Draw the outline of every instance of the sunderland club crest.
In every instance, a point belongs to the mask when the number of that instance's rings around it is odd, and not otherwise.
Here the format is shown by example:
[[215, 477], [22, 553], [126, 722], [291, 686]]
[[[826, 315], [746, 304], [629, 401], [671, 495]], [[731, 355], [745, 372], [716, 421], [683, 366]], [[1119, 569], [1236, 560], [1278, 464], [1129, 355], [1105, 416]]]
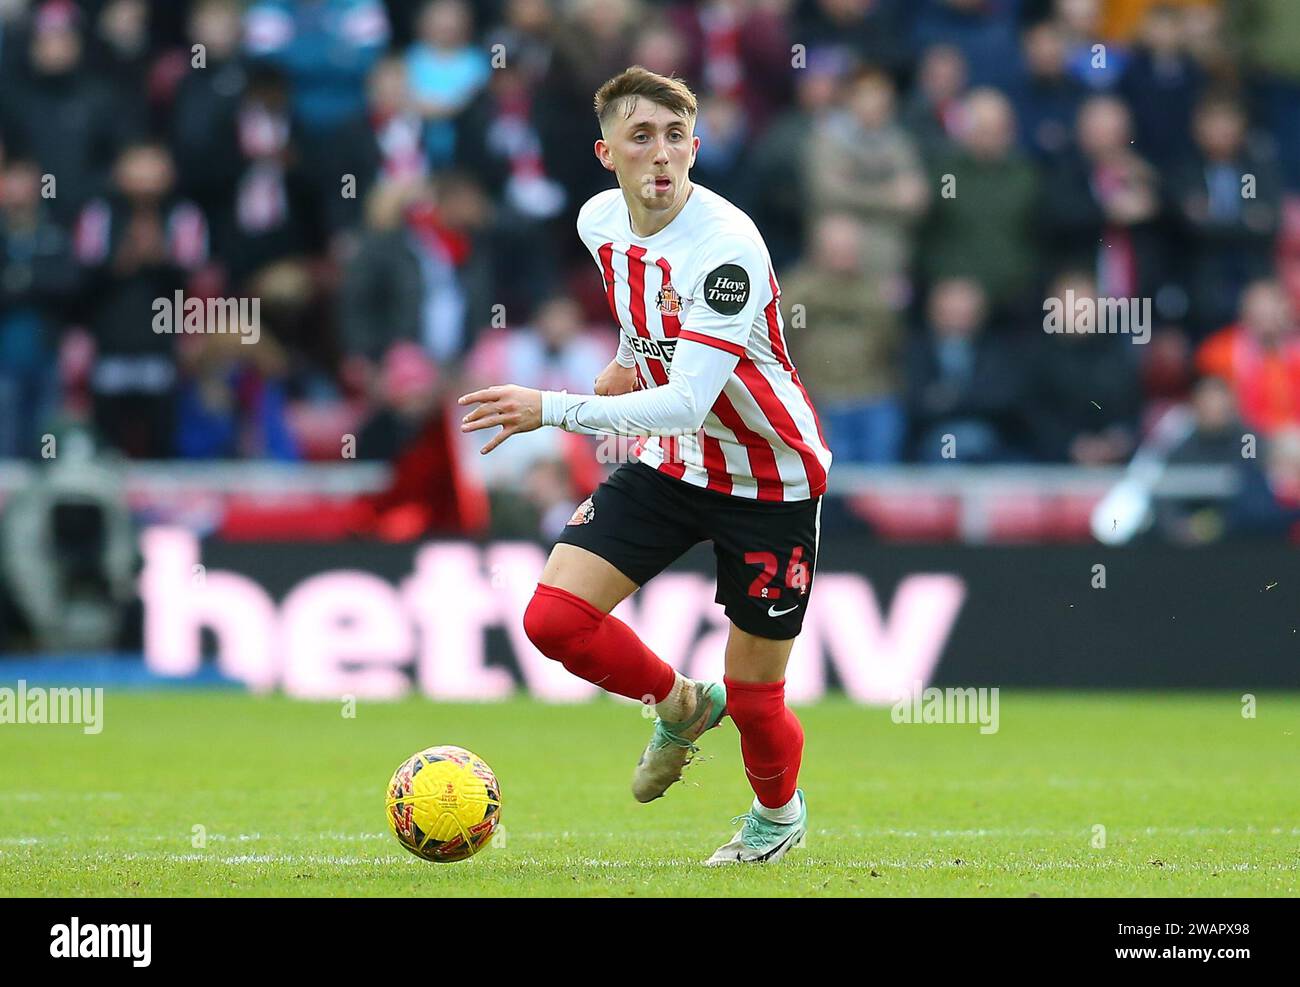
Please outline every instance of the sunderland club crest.
[[680, 298], [671, 283], [664, 285], [657, 294], [656, 305], [659, 311], [665, 315], [676, 315], [680, 313], [681, 305]]
[[584, 524], [590, 522], [594, 516], [594, 505], [591, 497], [587, 497], [575, 510], [573, 514], [565, 526]]

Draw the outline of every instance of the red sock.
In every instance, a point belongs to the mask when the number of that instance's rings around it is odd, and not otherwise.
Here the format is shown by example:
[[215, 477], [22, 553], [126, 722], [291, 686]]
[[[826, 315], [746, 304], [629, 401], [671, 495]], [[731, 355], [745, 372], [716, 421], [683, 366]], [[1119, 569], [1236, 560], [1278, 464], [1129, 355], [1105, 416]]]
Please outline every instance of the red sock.
[[724, 678], [727, 696], [726, 709], [740, 732], [742, 757], [749, 782], [761, 805], [774, 809], [787, 805], [795, 794], [804, 740], [803, 730], [797, 717], [785, 704], [784, 681], [769, 683], [746, 683]]
[[543, 654], [562, 663], [571, 673], [615, 694], [643, 701], [651, 695], [656, 703], [668, 697], [675, 680], [675, 670], [651, 651], [626, 624], [572, 593], [556, 587], [539, 583], [524, 615], [524, 626], [527, 636]]

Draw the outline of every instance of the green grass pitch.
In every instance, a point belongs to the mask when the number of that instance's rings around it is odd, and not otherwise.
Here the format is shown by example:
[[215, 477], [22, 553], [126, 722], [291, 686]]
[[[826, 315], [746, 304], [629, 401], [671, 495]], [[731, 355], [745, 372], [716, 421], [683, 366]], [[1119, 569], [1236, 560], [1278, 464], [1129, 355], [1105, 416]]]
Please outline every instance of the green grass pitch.
[[[344, 718], [341, 704], [309, 704], [232, 692], [109, 692], [100, 735], [85, 735], [80, 726], [0, 725], [0, 894], [23, 896], [410, 896], [414, 895], [799, 896], [1295, 896], [1300, 893], [1299, 694], [1261, 694], [1255, 718], [1243, 718], [1240, 695], [1002, 693], [999, 732], [981, 736], [976, 725], [894, 724], [887, 708], [862, 708], [838, 699], [798, 711], [808, 735], [801, 781], [811, 807], [808, 845], [774, 866], [713, 870], [698, 863], [735, 831], [729, 820], [750, 802], [731, 721], [704, 738], [704, 754], [664, 799], [641, 806], [629, 794], [630, 772], [651, 728], [636, 706], [606, 701], [577, 706], [546, 706], [522, 700], [498, 704], [358, 703], [355, 718]], [[435, 743], [466, 746], [490, 762], [502, 782], [504, 839], [467, 862], [435, 866], [408, 855], [387, 831], [383, 805], [386, 782], [405, 756]], [[207, 845], [193, 846], [200, 825]]]

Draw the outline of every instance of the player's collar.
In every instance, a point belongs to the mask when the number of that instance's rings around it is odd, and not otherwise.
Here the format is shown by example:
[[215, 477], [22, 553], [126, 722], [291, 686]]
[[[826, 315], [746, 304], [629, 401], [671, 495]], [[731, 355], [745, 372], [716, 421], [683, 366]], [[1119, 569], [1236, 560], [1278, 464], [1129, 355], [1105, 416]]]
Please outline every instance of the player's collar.
[[662, 228], [654, 233], [646, 235], [638, 234], [633, 227], [630, 211], [625, 200], [623, 213], [625, 218], [625, 223], [631, 239], [635, 241], [649, 241], [661, 236], [667, 231], [671, 229], [693, 205], [694, 201], [700, 197], [696, 194], [702, 188], [692, 181], [686, 201], [677, 214]]

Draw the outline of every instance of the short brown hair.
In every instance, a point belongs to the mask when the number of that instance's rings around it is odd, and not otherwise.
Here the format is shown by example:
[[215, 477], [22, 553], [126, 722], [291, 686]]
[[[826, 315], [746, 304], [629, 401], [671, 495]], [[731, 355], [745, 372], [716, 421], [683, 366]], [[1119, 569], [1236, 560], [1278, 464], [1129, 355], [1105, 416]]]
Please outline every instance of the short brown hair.
[[634, 112], [637, 99], [643, 97], [689, 120], [693, 120], [697, 113], [697, 100], [690, 88], [680, 79], [655, 73], [639, 65], [634, 65], [604, 83], [595, 94], [594, 109], [602, 128], [614, 112], [621, 109], [625, 117]]

